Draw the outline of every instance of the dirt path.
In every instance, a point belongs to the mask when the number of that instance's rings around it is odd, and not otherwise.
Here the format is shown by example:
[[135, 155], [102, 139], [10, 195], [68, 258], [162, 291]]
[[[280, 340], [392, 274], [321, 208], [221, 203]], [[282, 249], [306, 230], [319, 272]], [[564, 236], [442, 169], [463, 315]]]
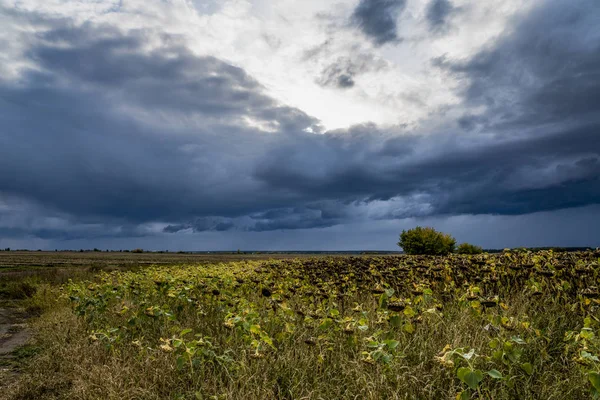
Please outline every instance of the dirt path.
[[13, 352], [16, 348], [25, 344], [29, 338], [29, 333], [26, 327], [24, 314], [17, 309], [5, 308], [0, 308], [0, 357], [5, 356]]
[[14, 351], [26, 344], [30, 337], [30, 333], [25, 323], [26, 319], [25, 313], [17, 308], [0, 308], [0, 392], [3, 387], [7, 386], [13, 381], [17, 374], [15, 366], [15, 358]]

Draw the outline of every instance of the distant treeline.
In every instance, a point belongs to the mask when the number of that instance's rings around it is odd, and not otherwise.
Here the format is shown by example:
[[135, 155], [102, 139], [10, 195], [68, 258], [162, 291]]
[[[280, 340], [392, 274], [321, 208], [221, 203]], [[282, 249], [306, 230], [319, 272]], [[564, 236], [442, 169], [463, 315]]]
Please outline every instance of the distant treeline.
[[[220, 254], [224, 255], [241, 254], [259, 254], [263, 255], [267, 254], [297, 254], [301, 255], [310, 254], [346, 254], [350, 255], [373, 254], [402, 254], [402, 251], [384, 251], [370, 250], [366, 251], [362, 250], [334, 251], [273, 251], [249, 250], [225, 251], [180, 251], [158, 250], [131, 249], [111, 250], [101, 250], [97, 248], [91, 249], [81, 249], [77, 250], [71, 249], [67, 249], [61, 250], [55, 249], [54, 252], [99, 252], [122, 253], [154, 253], [161, 254], [165, 253], [176, 254]], [[30, 252], [53, 251], [51, 250], [43, 250], [39, 249], [35, 250], [27, 249], [18, 249], [4, 248], [6, 249], [0, 249], [0, 251]]]
[[[528, 247], [530, 248], [523, 247], [520, 248], [512, 248], [511, 251], [530, 251], [534, 252], [551, 250], [555, 252], [571, 252], [584, 251], [595, 250], [591, 247]], [[484, 252], [491, 253], [500, 253], [504, 251], [504, 249], [484, 249]]]
[[[171, 251], [167, 250], [161, 251], [137, 249], [113, 250], [101, 250], [97, 248], [91, 249], [67, 250], [53, 250], [57, 252], [100, 252], [123, 253], [156, 253], [160, 254], [164, 253], [181, 254], [221, 254], [225, 255], [230, 254], [259, 254], [263, 255], [267, 254], [297, 254], [301, 255], [310, 254], [354, 255], [382, 255], [403, 254], [403, 251], [388, 251], [366, 250], [330, 251], [271, 251], [249, 250], [244, 251], [240, 250], [234, 251]], [[594, 250], [592, 247], [530, 247], [528, 248], [523, 247], [519, 248], [512, 248], [511, 251], [534, 251], [532, 252], [551, 250], [557, 252], [570, 252]], [[0, 252], [5, 251], [31, 252], [52, 251], [50, 250], [43, 250], [19, 249], [3, 248]], [[501, 253], [506, 249], [484, 249], [484, 252], [491, 253]]]

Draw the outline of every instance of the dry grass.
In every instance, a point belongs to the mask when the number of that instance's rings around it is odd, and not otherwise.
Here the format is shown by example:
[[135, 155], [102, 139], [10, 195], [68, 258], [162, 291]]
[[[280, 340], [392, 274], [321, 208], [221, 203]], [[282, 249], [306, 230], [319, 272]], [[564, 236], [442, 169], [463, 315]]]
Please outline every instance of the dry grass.
[[169, 252], [169, 253], [148, 252], [140, 253], [127, 252], [61, 251], [56, 252], [48, 251], [0, 251], [0, 275], [14, 273], [36, 275], [52, 269], [70, 269], [77, 268], [94, 272], [108, 268], [127, 268], [154, 265], [168, 265], [203, 264], [249, 260], [290, 259], [298, 258], [315, 257], [315, 255], [307, 254], [256, 254], [216, 253], [202, 254]]
[[[242, 361], [235, 371], [227, 371], [221, 368], [209, 367], [192, 374], [179, 372], [170, 353], [141, 353], [136, 347], [125, 347], [116, 352], [107, 351], [104, 345], [89, 341], [89, 333], [84, 322], [73, 315], [69, 307], [64, 305], [46, 313], [36, 324], [35, 328], [39, 333], [35, 343], [46, 350], [27, 367], [27, 373], [7, 395], [9, 399], [138, 399], [196, 398], [196, 392], [199, 398], [248, 399], [409, 399], [419, 398], [450, 399], [462, 390], [461, 384], [449, 370], [435, 361], [435, 357], [446, 344], [456, 347], [486, 349], [491, 337], [478, 320], [467, 311], [449, 310], [445, 320], [426, 321], [411, 335], [401, 335], [399, 348], [403, 358], [389, 366], [370, 365], [360, 361], [356, 353], [345, 342], [346, 338], [340, 335], [325, 361], [320, 360], [320, 349], [293, 340], [279, 347], [277, 355], [261, 360], [241, 357]], [[552, 341], [547, 345], [532, 346], [523, 357], [534, 360], [535, 379], [525, 380], [512, 390], [500, 385], [489, 387], [495, 399], [537, 398], [542, 399], [583, 399], [589, 397], [585, 380], [577, 369], [572, 368], [568, 360], [557, 355], [551, 360], [540, 360], [539, 354], [551, 352], [553, 342], [561, 342], [565, 332], [576, 327], [567, 318], [549, 320]], [[530, 310], [523, 298], [511, 300], [516, 307], [508, 312], [516, 314]], [[556, 315], [561, 311], [551, 306], [547, 311]], [[242, 343], [230, 343], [232, 348], [244, 348]], [[306, 332], [299, 331], [298, 338], [306, 336]], [[220, 320], [215, 319], [213, 324], [218, 325]]]

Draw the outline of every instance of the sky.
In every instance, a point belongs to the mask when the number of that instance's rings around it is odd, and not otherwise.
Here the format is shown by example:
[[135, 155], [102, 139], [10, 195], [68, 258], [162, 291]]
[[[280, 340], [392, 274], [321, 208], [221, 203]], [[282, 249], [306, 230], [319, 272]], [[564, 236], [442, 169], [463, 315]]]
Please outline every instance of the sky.
[[532, 246], [600, 246], [600, 6], [596, 0], [342, 0], [338, 1], [308, 0], [0, 0], [0, 248], [60, 249], [249, 250], [394, 250], [401, 230], [428, 225], [485, 248]]

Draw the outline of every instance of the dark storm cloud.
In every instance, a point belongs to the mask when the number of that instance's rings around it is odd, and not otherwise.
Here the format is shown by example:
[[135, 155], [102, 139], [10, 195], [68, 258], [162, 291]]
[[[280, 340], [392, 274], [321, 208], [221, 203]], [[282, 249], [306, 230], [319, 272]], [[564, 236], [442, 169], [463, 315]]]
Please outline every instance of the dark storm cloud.
[[352, 23], [361, 29], [364, 34], [375, 44], [379, 46], [392, 42], [398, 41], [397, 30], [397, 19], [404, 9], [406, 2], [405, 0], [360, 0], [352, 15]]
[[439, 31], [445, 29], [448, 22], [448, 19], [450, 16], [456, 9], [450, 1], [451, 0], [431, 0], [427, 7], [426, 15], [427, 21], [431, 30], [435, 31]]
[[327, 227], [339, 224], [352, 217], [352, 211], [348, 209], [354, 204], [351, 202], [344, 202], [336, 200], [310, 203], [300, 207], [293, 207], [281, 208], [251, 215], [251, 223], [246, 230], [259, 232], [275, 230], [303, 229], [307, 229]]
[[50, 228], [38, 228], [24, 226], [26, 227], [0, 227], [0, 237], [5, 238], [22, 239], [33, 238], [51, 240], [69, 241], [81, 239], [91, 240], [111, 238], [139, 238], [147, 236], [149, 232], [143, 232], [131, 227], [128, 229], [121, 229], [117, 231], [111, 230], [109, 226], [97, 227], [80, 227], [80, 229], [73, 229], [72, 227]]
[[219, 232], [228, 230], [235, 227], [234, 223], [223, 218], [206, 217], [208, 218], [201, 218], [197, 219], [191, 223], [171, 225], [166, 226], [163, 230], [163, 232], [170, 233], [175, 233], [184, 230], [188, 230], [190, 229], [195, 232], [215, 231]]
[[[300, 110], [277, 104], [247, 72], [216, 58], [193, 55], [178, 39], [143, 30], [124, 33], [105, 27], [48, 23], [28, 40], [27, 65], [34, 66], [15, 81], [0, 80], [0, 194], [41, 205], [33, 211], [12, 211], [19, 204], [4, 205], [0, 196], [0, 228], [3, 236], [70, 237], [96, 236], [100, 230], [112, 236], [151, 234], [155, 232], [262, 231], [333, 226], [351, 221], [464, 214], [514, 215], [598, 204], [600, 198], [600, 36], [597, 27], [600, 11], [593, 1], [563, 2], [549, 1], [517, 21], [510, 33], [468, 60], [438, 59], [436, 65], [463, 82], [464, 115], [442, 132], [409, 131], [402, 127], [382, 128], [370, 123], [336, 131], [321, 132], [318, 121]], [[28, 217], [62, 215], [61, 223], [32, 224]], [[354, 59], [330, 75], [335, 83], [346, 73]], [[8, 219], [21, 214], [25, 223]], [[157, 222], [163, 223], [152, 229], [145, 226]]]
[[147, 237], [148, 231], [135, 223], [123, 223], [117, 227], [108, 223], [90, 223], [81, 218], [47, 209], [42, 204], [34, 204], [25, 200], [14, 197], [5, 197], [0, 194], [0, 238], [31, 238], [65, 240], [135, 237]]
[[[436, 145], [426, 137], [401, 137], [373, 143], [363, 142], [363, 151], [346, 147], [349, 141], [356, 140], [353, 145], [360, 146], [361, 139], [327, 137], [321, 148], [313, 148], [313, 157], [338, 161], [320, 164], [318, 173], [311, 172], [309, 159], [295, 161], [290, 149], [278, 149], [279, 153], [266, 158], [271, 162], [262, 165], [257, 171], [258, 176], [274, 188], [305, 193], [314, 192], [325, 198], [364, 197], [373, 200], [387, 200], [394, 197], [427, 194], [432, 214], [488, 213], [518, 214], [600, 203], [600, 183], [599, 179], [600, 139], [597, 125], [559, 132], [549, 135], [507, 141], [497, 140], [479, 144], [460, 143], [454, 135], [438, 136]], [[413, 151], [380, 157], [381, 151], [389, 146], [400, 148], [406, 146]], [[282, 159], [289, 159], [284, 165]]]
[[452, 71], [465, 80], [464, 98], [472, 104], [488, 106], [491, 121], [513, 126], [560, 122], [594, 119], [600, 108], [600, 30], [597, 22], [600, 17], [600, 8], [595, 0], [578, 0], [568, 4], [557, 0], [545, 2], [516, 22], [511, 34], [504, 36], [492, 47], [467, 60], [457, 60], [439, 59], [438, 63]]
[[261, 218], [253, 225], [248, 230], [259, 232], [278, 230], [303, 229], [307, 229], [328, 227], [341, 222], [322, 217], [320, 210], [303, 208], [303, 209], [295, 208], [297, 209], [288, 209], [286, 214], [277, 216], [276, 218]]
[[345, 206], [336, 201], [335, 204], [329, 203], [308, 205], [303, 207], [280, 208], [252, 214], [246, 217], [238, 218], [208, 217], [196, 219], [193, 223], [186, 224], [170, 225], [164, 228], [163, 232], [172, 233], [190, 229], [195, 232], [218, 231], [224, 231], [233, 229], [251, 232], [260, 232], [280, 230], [308, 229], [326, 227], [342, 223], [345, 217], [351, 217], [349, 213], [343, 211]]
[[[77, 83], [98, 85], [104, 90], [115, 90], [128, 102], [132, 102], [149, 110], [158, 109], [171, 112], [200, 114], [211, 119], [235, 118], [241, 115], [270, 120], [275, 119], [289, 129], [302, 129], [317, 121], [299, 110], [277, 105], [268, 97], [261, 93], [262, 87], [242, 69], [223, 62], [213, 57], [196, 57], [174, 37], [163, 36], [163, 46], [150, 52], [144, 52], [143, 47], [152, 36], [150, 32], [134, 31], [125, 36], [112, 28], [88, 29], [84, 28], [60, 28], [41, 35], [39, 44], [30, 50], [30, 57], [46, 70], [51, 71]], [[71, 43], [68, 47], [59, 46], [61, 42]]]
[[[46, 239], [69, 240], [82, 238], [64, 230], [58, 229], [33, 229], [25, 227], [0, 227], [0, 237], [9, 238], [26, 238], [30, 237], [33, 238]], [[90, 232], [86, 232], [84, 237], [89, 238], [91, 237]]]
[[[124, 36], [111, 29], [82, 28], [58, 28], [40, 35], [40, 40], [29, 50], [30, 60], [37, 62], [39, 70], [26, 72], [18, 84], [3, 82], [0, 86], [0, 118], [5, 129], [0, 138], [0, 169], [5, 172], [0, 177], [1, 191], [42, 202], [48, 206], [80, 215], [132, 220], [140, 222], [162, 218], [175, 219], [197, 214], [235, 214], [255, 211], [254, 201], [262, 201], [260, 194], [252, 200], [242, 194], [249, 190], [258, 190], [251, 181], [235, 180], [246, 168], [248, 146], [261, 138], [266, 145], [272, 139], [250, 127], [245, 120], [249, 118], [273, 131], [293, 135], [308, 127], [318, 132], [317, 121], [299, 110], [279, 105], [261, 92], [261, 87], [241, 70], [211, 57], [195, 57], [181, 47], [168, 44], [150, 53], [143, 52], [144, 32]], [[207, 186], [223, 188], [207, 193], [203, 188]], [[222, 196], [232, 196], [225, 205]]]

